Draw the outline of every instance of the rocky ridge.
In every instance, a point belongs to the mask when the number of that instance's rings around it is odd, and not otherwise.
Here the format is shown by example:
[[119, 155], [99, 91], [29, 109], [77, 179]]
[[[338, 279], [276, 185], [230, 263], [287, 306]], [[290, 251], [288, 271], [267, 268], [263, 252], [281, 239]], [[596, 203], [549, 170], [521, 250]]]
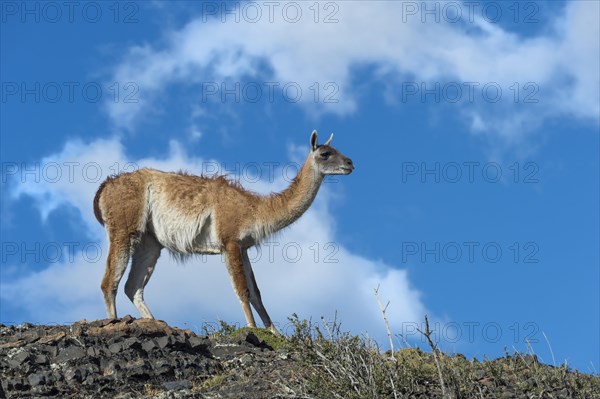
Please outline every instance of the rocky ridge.
[[264, 329], [236, 329], [223, 323], [221, 330], [207, 336], [200, 336], [190, 330], [171, 327], [164, 322], [127, 316], [121, 319], [77, 322], [71, 325], [34, 325], [27, 323], [16, 326], [0, 326], [0, 398], [58, 397], [63, 398], [334, 398], [409, 398], [414, 399], [445, 398], [497, 398], [600, 399], [600, 377], [571, 370], [566, 365], [552, 366], [540, 363], [534, 355], [516, 353], [492, 360], [468, 360], [460, 354], [450, 355], [436, 351], [436, 357], [417, 348], [405, 348], [393, 353], [381, 353], [376, 343], [326, 326], [326, 334], [308, 321], [290, 318], [296, 331], [287, 338], [276, 337]]
[[[284, 351], [276, 352], [249, 330], [233, 338], [216, 340], [200, 336], [191, 331], [171, 327], [161, 321], [126, 317], [117, 320], [81, 321], [69, 326], [39, 326], [26, 323], [18, 326], [0, 326], [0, 397], [122, 398], [145, 397], [248, 397], [274, 397], [279, 392], [288, 396], [294, 392], [284, 386], [295, 377], [285, 372], [294, 373], [287, 359], [292, 356]], [[278, 386], [271, 373], [279, 373], [282, 383]], [[224, 385], [225, 373], [236, 377]], [[234, 368], [236, 373], [227, 373]]]

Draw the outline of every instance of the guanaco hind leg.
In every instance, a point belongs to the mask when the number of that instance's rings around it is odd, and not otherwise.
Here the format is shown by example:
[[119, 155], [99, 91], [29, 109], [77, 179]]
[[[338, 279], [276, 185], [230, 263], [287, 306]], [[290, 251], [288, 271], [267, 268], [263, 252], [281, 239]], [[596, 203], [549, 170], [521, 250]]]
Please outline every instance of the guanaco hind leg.
[[145, 303], [143, 294], [144, 289], [150, 278], [153, 272], [163, 246], [151, 234], [145, 234], [135, 248], [132, 258], [132, 265], [125, 286], [125, 293], [137, 308], [143, 318], [154, 318], [149, 309]]
[[117, 317], [116, 305], [115, 302], [118, 286], [127, 266], [129, 258], [129, 238], [117, 239], [111, 237], [105, 272], [101, 285], [105, 303], [107, 318], [112, 319]]

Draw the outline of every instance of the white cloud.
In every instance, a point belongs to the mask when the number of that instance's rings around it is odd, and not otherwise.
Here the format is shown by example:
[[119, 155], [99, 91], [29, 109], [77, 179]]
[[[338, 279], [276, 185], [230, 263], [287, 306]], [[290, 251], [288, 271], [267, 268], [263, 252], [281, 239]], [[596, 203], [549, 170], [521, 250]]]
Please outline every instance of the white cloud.
[[[298, 23], [285, 22], [278, 9], [274, 14], [274, 22], [269, 22], [266, 9], [258, 23], [235, 22], [230, 14], [227, 24], [216, 18], [198, 17], [180, 29], [167, 34], [165, 44], [133, 47], [115, 70], [114, 81], [136, 81], [145, 97], [137, 104], [110, 103], [109, 113], [118, 126], [132, 127], [143, 109], [152, 105], [158, 94], [174, 83], [182, 82], [187, 85], [209, 81], [238, 80], [248, 75], [260, 81], [297, 82], [305, 90], [300, 102], [311, 112], [329, 112], [344, 115], [357, 110], [360, 89], [353, 87], [353, 68], [374, 65], [376, 72], [374, 77], [393, 87], [392, 92], [401, 91], [401, 82], [440, 82], [442, 87], [449, 82], [478, 82], [477, 99], [464, 105], [465, 114], [474, 130], [498, 133], [509, 141], [517, 140], [523, 133], [535, 128], [545, 119], [565, 115], [595, 120], [599, 115], [599, 38], [598, 2], [575, 1], [565, 4], [564, 15], [558, 15], [548, 29], [534, 37], [521, 37], [485, 20], [478, 8], [472, 23], [467, 21], [468, 8], [463, 9], [462, 23], [435, 22], [421, 23], [421, 10], [415, 15], [407, 14], [406, 2], [334, 2], [339, 9], [335, 15], [337, 23], [314, 23], [314, 11], [307, 2], [302, 8], [303, 16]], [[315, 103], [309, 88], [314, 83], [334, 82], [339, 86], [338, 103]], [[500, 104], [492, 104], [482, 100], [481, 86], [491, 82], [497, 83], [504, 92]], [[523, 96], [534, 92], [522, 87], [532, 81], [540, 91], [534, 94], [540, 105], [523, 104]], [[515, 81], [520, 84], [519, 103], [513, 100]], [[271, 72], [266, 75], [260, 63], [267, 64]], [[320, 22], [331, 9], [322, 10]], [[467, 98], [468, 89], [464, 87], [462, 100]], [[425, 4], [414, 2], [418, 9]]]
[[557, 22], [558, 28], [564, 38], [559, 50], [561, 67], [565, 70], [569, 78], [574, 80], [571, 90], [564, 90], [562, 99], [567, 101], [562, 101], [556, 107], [564, 107], [571, 113], [597, 119], [600, 106], [599, 76], [600, 72], [600, 23], [598, 18], [600, 3], [596, 2], [575, 1], [571, 3], [567, 9], [565, 18]]
[[[418, 290], [411, 286], [406, 272], [380, 262], [370, 260], [352, 252], [336, 241], [335, 224], [328, 211], [330, 184], [324, 184], [315, 204], [297, 223], [262, 246], [260, 252], [251, 252], [255, 271], [265, 304], [274, 320], [283, 324], [294, 311], [302, 317], [333, 317], [336, 310], [345, 327], [358, 332], [369, 330], [373, 337], [384, 330], [372, 289], [381, 284], [381, 294], [391, 301], [389, 314], [393, 327], [399, 328], [401, 322], [420, 320], [426, 311]], [[9, 276], [0, 284], [0, 297], [3, 304], [20, 311], [24, 319], [31, 322], [61, 322], [105, 317], [102, 296], [99, 286], [104, 267], [107, 245], [105, 235], [92, 214], [92, 198], [99, 183], [76, 173], [71, 181], [65, 173], [62, 179], [52, 183], [43, 181], [19, 183], [14, 190], [16, 196], [31, 196], [44, 216], [61, 206], [71, 206], [77, 209], [87, 229], [86, 233], [100, 242], [104, 253], [97, 262], [89, 262], [77, 254], [73, 260], [53, 264], [44, 270], [32, 272], [25, 276]], [[226, 270], [219, 256], [197, 257], [182, 265], [175, 262], [164, 250], [155, 273], [146, 290], [146, 300], [156, 317], [181, 325], [186, 321], [191, 326], [218, 319], [243, 322], [242, 312], [229, 281]], [[81, 165], [97, 163], [105, 174], [114, 165], [150, 166], [166, 170], [184, 169], [198, 173], [203, 167], [204, 159], [189, 157], [177, 142], [172, 142], [169, 155], [164, 158], [129, 159], [118, 139], [92, 141], [92, 143], [68, 142], [60, 153], [46, 157], [43, 161], [61, 165], [67, 162], [77, 162]], [[255, 184], [243, 183], [250, 189], [264, 193], [280, 189], [287, 184], [279, 170], [273, 183], [262, 180]], [[120, 316], [129, 313], [138, 316], [137, 311], [120, 289], [117, 305]], [[293, 146], [291, 152], [298, 153]]]
[[89, 145], [85, 145], [79, 141], [68, 142], [60, 153], [46, 157], [28, 169], [35, 170], [35, 174], [27, 174], [27, 168], [21, 168], [16, 176], [20, 178], [11, 193], [13, 199], [18, 199], [21, 195], [26, 194], [32, 197], [41, 213], [42, 219], [46, 220], [50, 212], [63, 205], [69, 204], [82, 211], [82, 217], [90, 208], [90, 203], [86, 200], [93, 198], [95, 186], [110, 174], [114, 173], [124, 165], [112, 159], [122, 159], [122, 157], [114, 158], [106, 154], [123, 154], [123, 149], [119, 141], [113, 140], [99, 140]]

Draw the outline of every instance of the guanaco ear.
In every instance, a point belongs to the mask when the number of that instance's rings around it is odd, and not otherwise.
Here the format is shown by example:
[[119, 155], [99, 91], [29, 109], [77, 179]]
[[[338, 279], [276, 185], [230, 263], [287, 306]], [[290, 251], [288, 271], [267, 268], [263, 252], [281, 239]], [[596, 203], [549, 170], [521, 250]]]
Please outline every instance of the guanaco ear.
[[313, 131], [310, 138], [311, 151], [315, 151], [317, 149], [318, 143], [318, 137], [317, 132], [318, 131], [314, 130]]
[[331, 142], [333, 138], [333, 134], [332, 132], [329, 138], [323, 145], [330, 145]]

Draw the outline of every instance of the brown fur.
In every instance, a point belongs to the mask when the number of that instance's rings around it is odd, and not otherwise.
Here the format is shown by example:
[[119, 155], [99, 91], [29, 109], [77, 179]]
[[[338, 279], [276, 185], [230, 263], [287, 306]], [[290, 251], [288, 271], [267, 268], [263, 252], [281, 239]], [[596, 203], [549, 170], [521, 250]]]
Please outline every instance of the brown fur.
[[143, 169], [109, 178], [101, 184], [94, 198], [94, 213], [99, 222], [106, 227], [110, 243], [105, 275], [101, 284], [109, 317], [117, 317], [114, 301], [118, 285], [127, 265], [127, 260], [133, 256], [132, 271], [125, 287], [127, 294], [144, 316], [152, 317], [143, 300], [143, 289], [151, 275], [161, 248], [166, 247], [173, 253], [183, 256], [195, 253], [224, 253], [231, 279], [249, 325], [255, 325], [250, 303], [254, 306], [266, 326], [274, 329], [262, 301], [246, 252], [249, 246], [258, 244], [260, 240], [294, 222], [305, 212], [313, 201], [325, 174], [350, 174], [354, 167], [351, 161], [329, 145], [317, 146], [315, 131], [311, 137], [311, 151], [299, 173], [287, 189], [280, 193], [264, 196], [250, 192], [237, 183], [222, 176], [209, 177], [192, 175], [184, 172], [169, 173], [151, 169]]
[[94, 214], [98, 222], [102, 225], [104, 225], [104, 221], [102, 217], [102, 213], [99, 204], [101, 194], [106, 185], [111, 178], [109, 177], [103, 182], [101, 184], [95, 194], [93, 202], [93, 208]]

